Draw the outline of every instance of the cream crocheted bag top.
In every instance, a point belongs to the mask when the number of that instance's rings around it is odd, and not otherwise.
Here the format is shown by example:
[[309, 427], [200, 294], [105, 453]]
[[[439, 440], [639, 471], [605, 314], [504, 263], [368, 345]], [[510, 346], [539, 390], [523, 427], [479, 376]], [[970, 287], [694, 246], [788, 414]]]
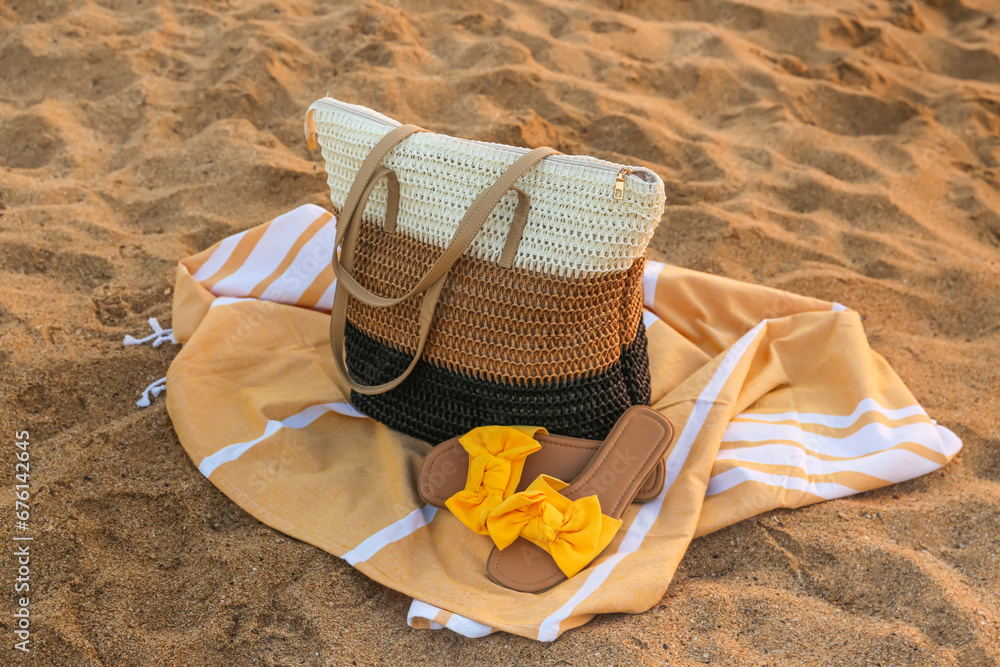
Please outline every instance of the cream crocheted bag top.
[[[531, 197], [531, 224], [525, 228], [513, 265], [559, 277], [577, 278], [627, 269], [642, 255], [661, 217], [665, 201], [664, 186], [660, 177], [647, 168], [617, 164], [587, 156], [556, 155], [547, 158], [520, 179], [519, 186]], [[397, 147], [383, 162], [399, 176], [401, 200], [396, 229], [420, 241], [442, 248], [448, 244], [457, 224], [475, 197], [497, 180], [504, 170], [529, 149], [429, 133], [416, 134]], [[311, 104], [306, 114], [306, 133], [322, 150], [334, 209], [340, 211], [360, 166], [379, 139], [400, 123], [371, 109], [326, 97]], [[494, 210], [467, 252], [470, 256], [492, 261], [499, 260], [517, 201], [511, 192]], [[387, 190], [384, 182], [377, 185], [366, 207], [364, 218], [371, 221], [384, 220]]]

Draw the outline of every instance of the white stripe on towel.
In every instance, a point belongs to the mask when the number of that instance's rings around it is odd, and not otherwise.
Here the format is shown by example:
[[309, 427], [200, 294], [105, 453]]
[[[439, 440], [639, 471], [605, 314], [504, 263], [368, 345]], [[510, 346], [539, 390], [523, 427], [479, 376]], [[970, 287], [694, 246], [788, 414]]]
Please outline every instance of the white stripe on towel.
[[773, 443], [777, 441], [794, 442], [812, 452], [842, 458], [855, 458], [872, 454], [906, 443], [922, 445], [948, 457], [949, 453], [938, 427], [930, 423], [914, 423], [891, 428], [881, 423], [871, 423], [844, 437], [828, 436], [805, 430], [797, 426], [743, 422], [731, 422], [726, 429], [722, 443], [753, 442]]
[[711, 379], [699, 396], [677, 442], [667, 458], [664, 488], [654, 500], [643, 505], [629, 529], [617, 552], [594, 568], [580, 589], [561, 607], [542, 622], [539, 627], [538, 637], [539, 641], [554, 641], [559, 635], [560, 624], [588, 597], [605, 581], [617, 564], [627, 556], [637, 550], [660, 513], [665, 497], [678, 476], [709, 414], [726, 383], [751, 345], [760, 333], [767, 320], [757, 325], [737, 341], [729, 350]]
[[489, 626], [477, 622], [462, 616], [453, 613], [448, 620], [445, 627], [459, 634], [468, 638], [479, 638], [484, 637], [492, 633], [493, 629]]
[[351, 404], [335, 402], [311, 406], [296, 414], [282, 421], [272, 420], [268, 421], [262, 435], [252, 440], [226, 446], [211, 455], [204, 458], [199, 465], [199, 469], [207, 478], [219, 465], [236, 460], [256, 444], [268, 438], [282, 428], [288, 428], [299, 429], [307, 426], [327, 412], [333, 412], [352, 417], [367, 417]]
[[449, 612], [450, 618], [444, 626], [433, 619], [444, 610], [427, 603], [414, 599], [411, 603], [406, 622], [413, 628], [413, 618], [424, 618], [430, 622], [430, 629], [436, 630], [444, 628], [448, 628], [459, 634], [468, 638], [478, 638], [486, 636], [494, 632], [491, 627], [471, 620], [465, 617]]
[[892, 420], [900, 420], [910, 417], [920, 415], [927, 416], [925, 411], [920, 405], [915, 405], [897, 409], [888, 409], [872, 398], [862, 399], [850, 415], [831, 415], [820, 413], [801, 413], [797, 412], [765, 413], [744, 412], [736, 416], [733, 421], [740, 421], [744, 420], [773, 422], [784, 421], [793, 421], [802, 424], [812, 424], [835, 428], [848, 428], [858, 421], [862, 416], [870, 412], [877, 412]]
[[313, 237], [306, 242], [286, 269], [261, 295], [260, 299], [295, 305], [316, 278], [329, 267], [336, 238], [336, 218], [331, 218]]
[[193, 277], [196, 281], [201, 282], [210, 278], [226, 263], [241, 240], [246, 235], [247, 231], [244, 231], [226, 238], [221, 241], [216, 249], [205, 263], [199, 269]]
[[[824, 482], [817, 483], [792, 476], [771, 474], [747, 468], [738, 467], [729, 470], [712, 478], [709, 483], [706, 496], [714, 495], [728, 490], [744, 482], [755, 481], [775, 487], [806, 492], [828, 500], [858, 493], [858, 490], [840, 484]], [[941, 466], [934, 466], [935, 469]]]
[[316, 304], [316, 309], [321, 310], [328, 311], [332, 310], [337, 282], [335, 278]]
[[[720, 451], [716, 461], [740, 462], [779, 466], [801, 470], [807, 477], [826, 476], [843, 472], [854, 472], [872, 476], [890, 483], [898, 483], [940, 468], [941, 464], [906, 449], [889, 449], [858, 458], [839, 460], [826, 460], [815, 457], [799, 446], [775, 444]], [[855, 489], [861, 491], [868, 489]]]
[[414, 618], [426, 618], [431, 623], [431, 630], [438, 630], [446, 628], [470, 639], [477, 639], [492, 633], [494, 628], [450, 612], [444, 612], [451, 615], [446, 624], [442, 625], [433, 619], [444, 610], [419, 600], [414, 600], [410, 604], [410, 610], [406, 615], [406, 622], [412, 628]]
[[642, 279], [642, 283], [644, 298], [644, 306], [649, 309], [653, 308], [658, 277], [660, 273], [665, 267], [664, 263], [653, 261], [647, 261]]
[[219, 306], [223, 306], [246, 301], [255, 301], [257, 300], [249, 297], [217, 297], [212, 302], [208, 308], [211, 309]]
[[417, 530], [427, 525], [435, 516], [438, 508], [428, 505], [413, 510], [413, 511], [405, 517], [384, 528], [367, 538], [360, 544], [341, 557], [352, 566], [369, 559], [384, 547], [408, 536]]
[[242, 297], [247, 295], [256, 285], [269, 276], [278, 268], [300, 236], [322, 213], [307, 207], [300, 207], [273, 220], [267, 228], [247, 258], [237, 270], [216, 283], [212, 288], [212, 293], [219, 296]]
[[645, 328], [648, 330], [655, 322], [660, 321], [660, 318], [651, 311], [649, 310], [644, 310], [643, 315], [643, 320]]
[[407, 616], [407, 622], [410, 627], [413, 627], [413, 620], [416, 618], [423, 618], [428, 620], [430, 625], [430, 629], [435, 630], [443, 629], [445, 627], [433, 619], [443, 610], [426, 603], [413, 598]]

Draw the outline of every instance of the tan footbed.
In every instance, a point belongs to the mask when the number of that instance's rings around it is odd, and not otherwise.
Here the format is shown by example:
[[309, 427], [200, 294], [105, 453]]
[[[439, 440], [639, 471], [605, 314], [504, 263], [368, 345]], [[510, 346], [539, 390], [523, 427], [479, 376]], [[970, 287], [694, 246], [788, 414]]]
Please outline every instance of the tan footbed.
[[[601, 441], [546, 434], [539, 434], [534, 437], [543, 447], [527, 457], [517, 491], [523, 491], [539, 474], [546, 474], [562, 480], [573, 481], [580, 475], [602, 445]], [[465, 487], [469, 463], [468, 455], [456, 437], [437, 445], [425, 459], [418, 481], [418, 492], [425, 503], [444, 509], [446, 500]], [[661, 460], [646, 477], [634, 500], [640, 503], [647, 502], [657, 496], [663, 487], [665, 475], [665, 464]]]
[[[560, 493], [571, 500], [593, 495], [598, 496], [603, 514], [618, 519], [633, 500], [649, 474], [660, 465], [673, 439], [673, 427], [666, 418], [648, 407], [634, 406], [624, 413], [600, 448], [581, 473]], [[503, 551], [494, 548], [487, 561], [487, 573], [496, 583], [518, 591], [536, 593], [546, 590], [567, 579], [553, 559], [541, 548], [522, 538], [518, 539]], [[535, 478], [525, 475], [530, 480]]]

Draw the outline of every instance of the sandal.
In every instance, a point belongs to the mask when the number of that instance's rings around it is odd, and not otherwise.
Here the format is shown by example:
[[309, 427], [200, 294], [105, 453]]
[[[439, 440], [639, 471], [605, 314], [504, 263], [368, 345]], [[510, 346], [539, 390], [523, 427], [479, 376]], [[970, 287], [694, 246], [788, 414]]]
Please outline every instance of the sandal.
[[637, 406], [627, 410], [580, 474], [569, 484], [547, 475], [539, 475], [525, 491], [511, 495], [493, 508], [486, 519], [487, 532], [497, 545], [488, 558], [487, 573], [496, 583], [517, 591], [538, 593], [557, 585], [588, 565], [603, 551], [621, 525], [620, 518], [654, 469], [663, 465], [663, 458], [673, 439], [673, 428], [667, 419], [649, 407]]
[[[603, 443], [600, 441], [547, 434], [543, 428], [518, 427], [480, 427], [463, 436], [450, 439], [436, 446], [425, 458], [418, 481], [418, 493], [426, 504], [445, 509], [448, 500], [469, 486], [470, 455], [462, 443], [463, 439], [475, 449], [488, 434], [480, 429], [503, 428], [516, 429], [539, 444], [524, 461], [523, 470], [519, 471], [515, 486], [507, 495], [525, 490], [530, 481], [543, 474], [560, 479], [576, 479], [592, 459]], [[644, 503], [655, 498], [663, 488], [666, 467], [661, 459], [646, 477], [633, 502]]]

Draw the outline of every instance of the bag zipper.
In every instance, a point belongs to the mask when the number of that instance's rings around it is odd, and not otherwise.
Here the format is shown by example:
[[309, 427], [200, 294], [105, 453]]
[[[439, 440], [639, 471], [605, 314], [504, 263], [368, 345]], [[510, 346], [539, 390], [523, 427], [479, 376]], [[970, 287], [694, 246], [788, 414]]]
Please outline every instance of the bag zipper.
[[613, 197], [616, 200], [620, 200], [624, 198], [625, 177], [633, 171], [630, 167], [623, 167], [618, 171], [614, 188]]
[[[617, 173], [612, 195], [614, 200], [623, 200], [625, 191], [626, 176], [632, 175], [645, 182], [654, 182], [658, 177], [651, 171], [641, 167], [629, 167], [587, 156], [551, 155], [544, 160], [597, 170]], [[397, 127], [399, 123], [375, 111], [362, 106], [344, 102], [328, 97], [324, 97], [310, 105], [305, 116], [305, 132], [308, 150], [315, 150], [318, 146], [313, 110], [317, 108], [323, 108], [344, 113], [365, 120], [369, 120], [390, 127]], [[460, 140], [508, 152], [521, 157], [530, 150], [505, 145], [465, 139]]]

